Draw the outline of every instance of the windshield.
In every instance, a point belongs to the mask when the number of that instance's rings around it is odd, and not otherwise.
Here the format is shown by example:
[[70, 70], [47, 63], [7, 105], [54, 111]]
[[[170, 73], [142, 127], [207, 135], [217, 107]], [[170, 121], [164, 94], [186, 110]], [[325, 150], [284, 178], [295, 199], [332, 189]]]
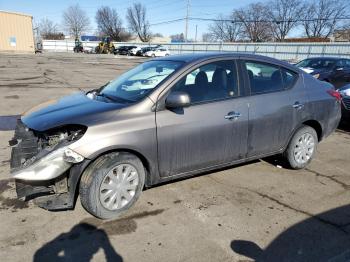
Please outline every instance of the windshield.
[[336, 61], [331, 59], [306, 59], [296, 64], [297, 67], [309, 68], [318, 69], [329, 69], [333, 67], [335, 65]]
[[100, 94], [111, 97], [128, 102], [136, 102], [142, 99], [156, 87], [160, 82], [166, 78], [171, 74], [178, 68], [183, 64], [183, 62], [175, 61], [168, 61], [165, 60], [161, 61], [151, 61], [143, 63], [129, 71], [123, 74], [114, 80], [109, 83], [101, 90]]

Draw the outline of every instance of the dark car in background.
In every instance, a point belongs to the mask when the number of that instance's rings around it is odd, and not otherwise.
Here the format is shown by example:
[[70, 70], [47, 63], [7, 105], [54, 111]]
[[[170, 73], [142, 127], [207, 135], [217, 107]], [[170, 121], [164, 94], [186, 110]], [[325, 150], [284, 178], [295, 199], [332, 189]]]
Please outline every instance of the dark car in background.
[[129, 55], [129, 51], [134, 48], [137, 48], [137, 46], [122, 46], [118, 47], [115, 51], [114, 54], [125, 55]]
[[151, 47], [147, 46], [149, 47], [144, 47], [137, 51], [136, 55], [139, 56], [143, 56], [143, 54], [153, 49], [155, 47]]
[[350, 59], [339, 58], [327, 57], [313, 57], [315, 58], [310, 58], [303, 60], [295, 65], [319, 80], [328, 82], [334, 85], [336, 89], [341, 87], [345, 85], [350, 82]]
[[350, 119], [350, 84], [348, 84], [338, 90], [340, 94], [342, 97], [342, 118], [346, 121], [348, 122]]
[[228, 53], [203, 53], [167, 57], [148, 60], [100, 88], [67, 96], [55, 102], [36, 107], [21, 117], [12, 140], [11, 175], [15, 180], [18, 197], [34, 198], [37, 205], [50, 210], [56, 210], [73, 208], [78, 192], [83, 206], [89, 212], [98, 218], [112, 218], [129, 209], [136, 201], [145, 187], [273, 155], [282, 154], [293, 170], [306, 167], [314, 157], [318, 143], [331, 134], [337, 127], [341, 116], [340, 95], [331, 84], [319, 81], [292, 65], [275, 59], [250, 54]]
[[136, 55], [139, 56], [144, 56], [144, 54], [156, 48], [162, 47], [161, 45], [157, 45], [155, 46], [150, 46], [144, 47], [137, 51]]

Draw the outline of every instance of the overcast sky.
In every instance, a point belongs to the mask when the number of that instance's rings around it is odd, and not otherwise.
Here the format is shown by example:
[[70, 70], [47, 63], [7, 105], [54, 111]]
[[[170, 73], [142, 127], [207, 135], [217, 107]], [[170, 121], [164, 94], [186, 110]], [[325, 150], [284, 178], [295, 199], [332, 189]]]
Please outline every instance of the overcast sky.
[[[0, 10], [19, 12], [29, 14], [33, 16], [36, 23], [43, 18], [47, 18], [57, 23], [62, 31], [62, 12], [69, 6], [78, 3], [83, 10], [88, 14], [91, 23], [90, 27], [89, 34], [93, 34], [96, 30], [95, 15], [97, 9], [101, 6], [108, 6], [116, 9], [123, 20], [125, 28], [127, 24], [125, 20], [126, 9], [134, 2], [140, 2], [146, 6], [148, 19], [151, 24], [185, 17], [187, 0], [141, 0], [137, 1], [121, 0], [86, 0], [82, 1], [66, 0], [53, 1], [33, 0], [0, 0]], [[219, 14], [228, 14], [235, 8], [239, 8], [253, 2], [258, 2], [255, 0], [190, 0], [190, 16], [195, 17], [214, 18]], [[160, 33], [166, 36], [173, 34], [185, 32], [185, 21], [180, 21], [172, 24], [152, 26], [150, 30], [154, 33]], [[206, 32], [208, 27], [208, 22], [189, 21], [189, 33], [188, 38], [195, 39], [195, 32], [196, 24], [198, 27], [198, 41], [201, 37], [202, 33]]]

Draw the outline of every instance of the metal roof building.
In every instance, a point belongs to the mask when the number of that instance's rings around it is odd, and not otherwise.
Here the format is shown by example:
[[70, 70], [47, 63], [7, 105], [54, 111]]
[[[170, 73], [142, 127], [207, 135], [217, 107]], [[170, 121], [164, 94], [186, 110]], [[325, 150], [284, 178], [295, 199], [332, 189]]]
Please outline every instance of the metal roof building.
[[0, 52], [34, 52], [34, 41], [32, 20], [32, 16], [24, 14], [17, 13], [5, 11], [0, 11]]

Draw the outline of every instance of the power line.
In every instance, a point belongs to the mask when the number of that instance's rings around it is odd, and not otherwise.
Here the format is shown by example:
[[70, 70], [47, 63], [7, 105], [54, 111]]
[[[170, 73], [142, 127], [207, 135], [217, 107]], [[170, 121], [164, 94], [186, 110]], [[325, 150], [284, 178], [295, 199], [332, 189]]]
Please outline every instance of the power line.
[[[193, 21], [197, 21], [218, 22], [227, 22], [238, 23], [242, 23], [242, 21], [240, 20], [220, 19], [210, 18], [190, 17], [182, 17], [184, 18], [180, 18], [169, 20], [167, 20], [149, 24], [150, 27], [155, 26], [170, 24], [182, 21], [192, 20]], [[245, 22], [253, 23], [253, 22], [274, 23], [293, 22], [314, 21], [320, 20], [324, 21], [336, 19], [337, 20], [350, 20], [350, 15], [349, 17], [329, 18], [322, 18], [306, 19], [286, 20], [281, 20], [277, 21], [271, 20], [245, 20]], [[120, 29], [126, 30], [130, 30], [133, 28], [129, 27], [124, 27]], [[87, 28], [90, 30], [95, 30], [92, 28]]]
[[251, 23], [277, 23], [277, 24], [281, 23], [300, 22], [306, 22], [321, 21], [340, 20], [350, 20], [350, 16], [346, 16], [348, 17], [341, 17], [321, 18], [301, 19], [277, 20], [246, 20], [228, 19], [224, 19], [208, 18], [194, 17], [190, 17], [187, 19], [192, 20], [202, 21], [221, 22], [242, 23], [244, 22]]
[[150, 24], [150, 26], [154, 26], [166, 24], [169, 24], [185, 20], [187, 18], [180, 18], [176, 19], [165, 21], [160, 22], [156, 23]]

